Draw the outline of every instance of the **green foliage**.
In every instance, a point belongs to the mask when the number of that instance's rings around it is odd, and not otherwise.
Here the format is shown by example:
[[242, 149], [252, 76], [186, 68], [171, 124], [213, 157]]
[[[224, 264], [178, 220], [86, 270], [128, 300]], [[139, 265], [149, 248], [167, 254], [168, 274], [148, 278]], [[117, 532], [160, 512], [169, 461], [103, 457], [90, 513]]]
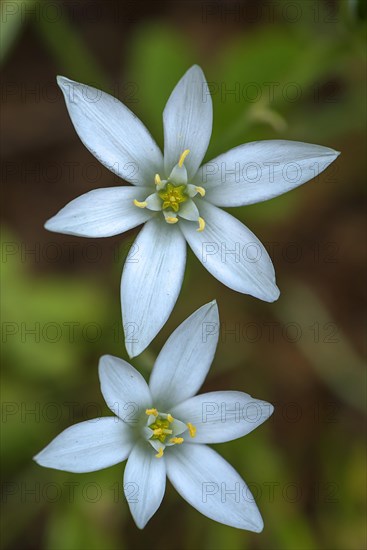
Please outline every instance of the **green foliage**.
[[[199, 306], [217, 296], [224, 327], [213, 368], [203, 390], [237, 389], [275, 403], [275, 415], [268, 423], [243, 439], [215, 447], [230, 461], [252, 488], [266, 522], [263, 534], [255, 535], [218, 525], [193, 510], [169, 486], [162, 507], [143, 532], [135, 528], [122, 494], [122, 466], [82, 476], [42, 469], [32, 462], [32, 456], [68, 425], [85, 419], [86, 404], [91, 403], [103, 414], [108, 414], [99, 390], [97, 363], [103, 352], [125, 357], [121, 329], [119, 302], [117, 298], [120, 264], [101, 274], [44, 272], [14, 253], [2, 259], [3, 399], [2, 461], [13, 486], [4, 485], [3, 547], [12, 550], [24, 545], [51, 550], [113, 550], [127, 548], [230, 550], [261, 549], [271, 550], [356, 549], [365, 547], [361, 490], [365, 477], [362, 415], [365, 402], [361, 362], [348, 333], [340, 330], [337, 342], [316, 341], [310, 327], [317, 321], [321, 327], [336, 322], [314, 280], [326, 277], [320, 266], [307, 264], [304, 273], [309, 285], [300, 284], [298, 266], [277, 260], [279, 286], [284, 290], [278, 303], [269, 305], [232, 292], [211, 277], [190, 253], [182, 292], [172, 317], [148, 350], [132, 363], [147, 375], [158, 352], [172, 330]], [[338, 181], [326, 187], [326, 178], [263, 204], [231, 210], [265, 241], [295, 239], [303, 233], [302, 223], [311, 216], [340, 216], [340, 203], [355, 202], [363, 161], [352, 154], [365, 127], [364, 34], [365, 1], [293, 2], [302, 8], [301, 21], [288, 25], [281, 17], [268, 24], [251, 25], [225, 33], [217, 43], [204, 47], [207, 30], [203, 22], [195, 29], [162, 17], [146, 21], [132, 28], [124, 50], [110, 53], [126, 62], [121, 79], [134, 84], [134, 103], [129, 104], [163, 147], [162, 111], [175, 83], [193, 62], [202, 66], [210, 84], [214, 106], [214, 131], [206, 160], [242, 142], [265, 139], [293, 139], [343, 148]], [[2, 2], [1, 35], [2, 62], [12, 63], [12, 53], [27, 26], [48, 56], [54, 72], [107, 90], [110, 80], [82, 31], [63, 10], [55, 23], [23, 13], [20, 5], [41, 6], [34, 1]], [[265, 339], [267, 322], [284, 325], [290, 322], [298, 323], [304, 331], [298, 342]], [[44, 487], [52, 482], [63, 490], [59, 500], [20, 495], [21, 488]], [[101, 488], [102, 496], [93, 503], [81, 491], [89, 482]], [[95, 342], [82, 331], [89, 323], [98, 323], [102, 334]], [[243, 329], [252, 324], [262, 329], [260, 341], [244, 337]], [[3, 229], [2, 242], [19, 246], [19, 236]], [[332, 273], [335, 278], [350, 266], [343, 256]], [[301, 407], [301, 418], [293, 421], [291, 403]], [[74, 498], [70, 500], [67, 483], [79, 483]], [[78, 403], [71, 419], [66, 402]], [[70, 339], [70, 323], [78, 323], [74, 338]], [[52, 421], [50, 403], [61, 414]], [[301, 496], [292, 499], [294, 484]], [[306, 194], [313, 192], [312, 198], [305, 204]], [[286, 4], [276, 2], [278, 11]], [[344, 231], [341, 220], [338, 235]]]
[[192, 46], [183, 33], [166, 25], [162, 21], [152, 24], [146, 24], [137, 30], [129, 46], [128, 80], [136, 83], [138, 87], [138, 98], [137, 111], [146, 125], [152, 133], [161, 147], [163, 147], [163, 120], [162, 116], [164, 107], [174, 86], [190, 66], [195, 63], [196, 57]]
[[21, 261], [21, 242], [2, 230], [2, 246], [3, 252], [9, 244], [16, 253], [10, 255], [4, 253], [4, 261], [2, 265], [2, 282], [1, 313], [4, 331], [3, 342], [3, 360], [11, 362], [12, 368], [17, 374], [25, 378], [55, 381], [73, 374], [86, 352], [86, 342], [94, 343], [106, 320], [108, 303], [106, 294], [101, 286], [91, 280], [89, 282], [80, 277], [69, 280], [55, 276], [41, 276], [29, 273], [28, 266]]
[[0, 63], [3, 63], [6, 59], [19, 36], [20, 32], [26, 20], [24, 16], [24, 10], [33, 8], [35, 4], [36, 0], [5, 0], [1, 3], [0, 10], [1, 8], [0, 27]]

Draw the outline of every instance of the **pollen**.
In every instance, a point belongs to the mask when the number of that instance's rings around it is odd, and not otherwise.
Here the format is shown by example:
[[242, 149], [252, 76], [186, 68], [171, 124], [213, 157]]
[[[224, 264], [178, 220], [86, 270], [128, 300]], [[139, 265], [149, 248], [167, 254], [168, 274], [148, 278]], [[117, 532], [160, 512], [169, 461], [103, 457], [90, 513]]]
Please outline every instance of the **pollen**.
[[158, 412], [157, 409], [153, 408], [149, 409], [146, 409], [145, 413], [149, 416], [152, 415], [156, 417], [158, 416]]
[[185, 160], [185, 159], [190, 152], [189, 148], [188, 150], [187, 148], [181, 155], [179, 159], [178, 165], [180, 168], [182, 167]]
[[158, 453], [156, 454], [155, 455], [156, 458], [161, 458], [163, 455], [164, 450], [163, 447], [160, 447]]
[[198, 191], [196, 192], [202, 196], [200, 197], [204, 197], [206, 193], [205, 189], [203, 187], [197, 186], [196, 185], [195, 190]]
[[196, 432], [197, 430], [195, 426], [192, 423], [188, 422], [187, 425], [189, 432], [191, 438], [194, 438], [196, 436]]
[[167, 419], [169, 423], [171, 423], [175, 420], [174, 419], [172, 415], [168, 413], [167, 415]]
[[155, 178], [155, 183], [157, 186], [161, 184], [161, 179], [158, 173], [157, 175], [156, 173]]
[[200, 218], [199, 216], [198, 221], [199, 226], [197, 230], [198, 232], [202, 232], [205, 228], [205, 221], [201, 216]]
[[181, 437], [174, 437], [170, 439], [169, 442], [173, 444], [182, 444], [184, 441], [185, 440]]
[[138, 207], [141, 208], [146, 208], [147, 204], [147, 202], [145, 201], [141, 202], [135, 199], [134, 198], [133, 204]]
[[166, 217], [165, 219], [166, 223], [170, 224], [174, 224], [178, 222], [178, 218], [176, 217]]

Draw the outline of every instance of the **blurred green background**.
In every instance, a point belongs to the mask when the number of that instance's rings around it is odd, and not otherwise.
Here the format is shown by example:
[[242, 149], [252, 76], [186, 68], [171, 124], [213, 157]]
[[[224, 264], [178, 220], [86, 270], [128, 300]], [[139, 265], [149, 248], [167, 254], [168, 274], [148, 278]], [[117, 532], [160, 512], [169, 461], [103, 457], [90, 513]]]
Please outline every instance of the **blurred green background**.
[[[89, 550], [146, 549], [295, 549], [365, 549], [365, 381], [362, 359], [365, 349], [363, 312], [365, 265], [364, 229], [365, 129], [365, 3], [356, 1], [156, 1], [51, 1], [27, 1], [3, 1], [1, 18], [3, 199], [2, 204], [2, 424], [3, 508], [2, 545], [5, 549]], [[267, 246], [275, 266], [282, 297], [273, 305], [231, 291], [212, 278], [190, 254], [184, 285], [172, 317], [146, 352], [131, 363], [148, 376], [156, 355], [172, 330], [199, 306], [217, 297], [223, 327], [215, 361], [203, 390], [238, 389], [276, 404], [273, 419], [243, 439], [215, 446], [249, 483], [264, 518], [265, 528], [259, 536], [219, 525], [195, 512], [169, 485], [162, 506], [143, 532], [135, 527], [122, 493], [123, 464], [94, 474], [76, 475], [45, 469], [32, 462], [32, 456], [69, 424], [108, 413], [99, 390], [97, 365], [100, 355], [108, 353], [127, 358], [123, 342], [118, 295], [121, 269], [136, 232], [98, 241], [47, 233], [42, 223], [73, 198], [94, 188], [119, 184], [118, 179], [95, 161], [77, 138], [54, 78], [59, 74], [96, 86], [120, 98], [142, 119], [162, 146], [162, 109], [174, 85], [192, 63], [201, 64], [213, 91], [214, 131], [206, 159], [243, 142], [279, 138], [317, 143], [338, 149], [342, 154], [325, 173], [297, 190], [265, 203], [232, 210]]]

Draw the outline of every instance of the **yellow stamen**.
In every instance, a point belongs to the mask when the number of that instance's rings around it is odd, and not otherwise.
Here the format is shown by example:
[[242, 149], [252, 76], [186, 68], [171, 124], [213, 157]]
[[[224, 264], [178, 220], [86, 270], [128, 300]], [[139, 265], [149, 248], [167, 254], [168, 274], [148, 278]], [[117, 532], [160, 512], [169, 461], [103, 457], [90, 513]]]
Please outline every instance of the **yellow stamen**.
[[163, 451], [164, 451], [163, 447], [161, 447], [158, 452], [159, 453], [155, 454], [156, 459], [157, 458], [161, 458], [163, 455]]
[[178, 222], [178, 218], [176, 217], [167, 217], [166, 216], [165, 221], [170, 224], [174, 224]]
[[158, 412], [157, 409], [153, 408], [149, 409], [146, 409], [145, 413], [149, 416], [152, 415], [156, 417], [158, 416]]
[[134, 202], [134, 205], [140, 208], [145, 208], [147, 206], [147, 202], [145, 201], [141, 202], [135, 199], [134, 198], [133, 204]]
[[195, 188], [197, 192], [198, 193], [203, 197], [205, 196], [206, 192], [204, 188], [199, 186], [196, 186]]
[[169, 440], [170, 443], [175, 444], [182, 444], [184, 441], [185, 440], [181, 437], [174, 437]]
[[181, 155], [179, 159], [178, 166], [181, 168], [183, 165], [185, 159], [190, 152], [189, 148], [188, 150], [187, 148]]
[[171, 423], [175, 420], [174, 419], [171, 414], [168, 413], [167, 415], [167, 419], [169, 423]]
[[196, 435], [196, 430], [197, 430], [195, 426], [191, 423], [187, 423], [187, 425], [190, 435], [190, 437], [194, 438]]
[[172, 430], [167, 429], [163, 428], [158, 428], [153, 430], [153, 434], [157, 436], [165, 434], [171, 434], [173, 433]]
[[204, 219], [201, 217], [199, 217], [198, 220], [199, 226], [197, 230], [198, 232], [202, 232], [204, 229], [206, 224], [205, 223]]
[[157, 175], [156, 173], [155, 178], [155, 183], [156, 185], [160, 185], [161, 183], [161, 179], [158, 173]]

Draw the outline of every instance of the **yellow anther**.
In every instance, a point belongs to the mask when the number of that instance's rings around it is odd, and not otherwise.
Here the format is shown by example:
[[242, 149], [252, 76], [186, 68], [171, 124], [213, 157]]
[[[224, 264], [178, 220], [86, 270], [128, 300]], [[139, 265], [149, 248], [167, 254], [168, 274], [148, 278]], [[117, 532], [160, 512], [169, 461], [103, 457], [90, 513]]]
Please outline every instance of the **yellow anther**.
[[171, 423], [175, 420], [174, 419], [171, 414], [167, 414], [167, 419], [169, 423]]
[[156, 173], [155, 178], [155, 183], [156, 185], [160, 185], [161, 183], [161, 179], [158, 173], [157, 175]]
[[158, 412], [157, 409], [153, 408], [149, 409], [146, 409], [145, 413], [149, 416], [152, 415], [156, 417], [158, 416]]
[[197, 192], [198, 193], [203, 197], [205, 196], [206, 192], [204, 188], [199, 186], [196, 186], [195, 188]]
[[182, 444], [184, 441], [185, 440], [181, 437], [174, 437], [170, 439], [169, 442], [173, 444]]
[[164, 450], [163, 447], [160, 447], [158, 453], [156, 454], [155, 455], [156, 458], [161, 458], [163, 455]]
[[202, 232], [204, 229], [206, 224], [205, 223], [204, 219], [201, 216], [200, 218], [199, 216], [198, 221], [199, 226], [197, 230], [198, 232]]
[[187, 148], [181, 155], [179, 159], [178, 165], [180, 168], [182, 167], [185, 160], [185, 159], [190, 152], [189, 148], [188, 150]]
[[194, 438], [196, 436], [196, 432], [197, 430], [195, 426], [191, 423], [187, 423], [187, 426], [189, 431], [190, 437]]
[[134, 198], [133, 204], [134, 202], [134, 205], [140, 208], [145, 208], [147, 206], [147, 202], [145, 201], [141, 202], [135, 199]]
[[166, 216], [165, 221], [170, 224], [174, 224], [178, 222], [178, 218], [176, 217], [167, 217]]

